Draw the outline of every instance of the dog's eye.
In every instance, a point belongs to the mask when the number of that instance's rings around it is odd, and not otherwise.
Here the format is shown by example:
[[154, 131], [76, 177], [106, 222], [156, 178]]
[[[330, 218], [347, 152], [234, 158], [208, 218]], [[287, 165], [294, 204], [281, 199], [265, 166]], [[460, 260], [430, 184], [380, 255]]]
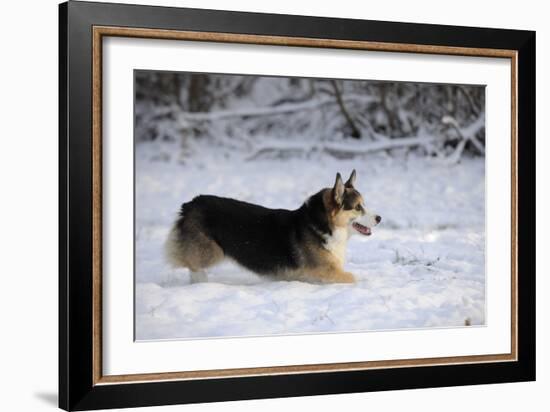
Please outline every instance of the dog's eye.
[[357, 204], [355, 208], [356, 211], [361, 211], [361, 209], [362, 209], [360, 204]]

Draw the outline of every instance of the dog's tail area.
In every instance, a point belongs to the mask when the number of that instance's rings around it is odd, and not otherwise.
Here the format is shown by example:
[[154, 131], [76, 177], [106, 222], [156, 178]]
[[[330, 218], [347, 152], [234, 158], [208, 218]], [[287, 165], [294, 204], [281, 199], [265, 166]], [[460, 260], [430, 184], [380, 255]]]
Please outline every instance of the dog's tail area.
[[174, 224], [171, 229], [165, 242], [164, 247], [164, 255], [167, 262], [173, 267], [181, 267], [186, 265], [181, 259], [181, 241], [177, 224]]
[[189, 208], [189, 203], [183, 203], [180, 209], [178, 217], [172, 226], [164, 245], [164, 253], [166, 261], [173, 267], [187, 267], [186, 263], [183, 258], [184, 257], [183, 250], [183, 238], [182, 229], [187, 209]]

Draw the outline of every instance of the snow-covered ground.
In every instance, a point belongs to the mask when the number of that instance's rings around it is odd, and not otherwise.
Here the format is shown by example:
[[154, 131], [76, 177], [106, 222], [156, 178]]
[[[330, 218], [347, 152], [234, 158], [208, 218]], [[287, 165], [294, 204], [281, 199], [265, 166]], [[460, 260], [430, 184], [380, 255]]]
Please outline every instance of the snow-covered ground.
[[[485, 278], [484, 159], [463, 158], [460, 164], [449, 166], [427, 157], [376, 154], [348, 159], [337, 159], [330, 155], [318, 154], [311, 158], [266, 159], [262, 157], [248, 161], [219, 148], [199, 149], [182, 164], [178, 159], [178, 147], [170, 144], [140, 143], [136, 149], [136, 296], [136, 338], [140, 340], [324, 332], [483, 325], [485, 321]], [[299, 207], [308, 195], [332, 185], [337, 170], [347, 177], [354, 167], [358, 172], [356, 186], [362, 193], [368, 206], [382, 216], [383, 220], [370, 237], [354, 237], [349, 241], [346, 269], [356, 274], [357, 284], [322, 285], [265, 279], [227, 262], [210, 270], [208, 283], [190, 284], [188, 270], [168, 268], [163, 257], [163, 242], [181, 204], [200, 194], [212, 194], [230, 197], [271, 207], [293, 209]]]

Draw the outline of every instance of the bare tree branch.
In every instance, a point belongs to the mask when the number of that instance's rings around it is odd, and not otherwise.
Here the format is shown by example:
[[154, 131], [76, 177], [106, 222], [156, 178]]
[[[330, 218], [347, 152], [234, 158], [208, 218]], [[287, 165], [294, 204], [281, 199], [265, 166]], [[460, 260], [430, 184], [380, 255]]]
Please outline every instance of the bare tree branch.
[[427, 146], [436, 141], [437, 137], [405, 137], [373, 142], [369, 142], [362, 145], [355, 144], [351, 147], [343, 143], [333, 142], [315, 143], [308, 146], [301, 144], [292, 144], [292, 142], [286, 142], [285, 144], [273, 145], [265, 145], [258, 147], [254, 153], [245, 159], [248, 160], [253, 160], [265, 155], [274, 155], [279, 157], [283, 157], [289, 155], [307, 153], [316, 151], [326, 153], [337, 156], [353, 156], [399, 148]]
[[331, 82], [338, 105], [349, 126], [352, 131], [351, 136], [354, 138], [358, 139], [361, 137], [361, 133], [345, 106], [341, 93], [336, 80], [331, 80]]

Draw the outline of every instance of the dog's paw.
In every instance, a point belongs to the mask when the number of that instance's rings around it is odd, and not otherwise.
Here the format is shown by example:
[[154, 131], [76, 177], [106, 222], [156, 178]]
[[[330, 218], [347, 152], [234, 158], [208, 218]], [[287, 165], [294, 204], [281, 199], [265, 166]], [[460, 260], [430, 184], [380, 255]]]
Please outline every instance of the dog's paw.
[[356, 281], [356, 279], [354, 275], [350, 272], [343, 272], [339, 274], [334, 281], [334, 283], [355, 283]]

